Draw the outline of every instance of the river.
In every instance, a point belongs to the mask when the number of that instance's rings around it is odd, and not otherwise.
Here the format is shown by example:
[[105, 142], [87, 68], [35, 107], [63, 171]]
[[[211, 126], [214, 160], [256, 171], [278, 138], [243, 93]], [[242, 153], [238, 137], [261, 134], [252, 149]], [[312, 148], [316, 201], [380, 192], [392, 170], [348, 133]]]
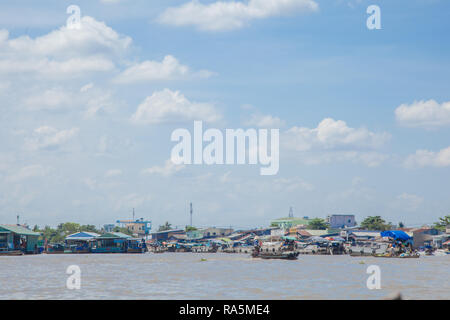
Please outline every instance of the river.
[[[391, 259], [367, 257], [300, 255], [298, 261], [254, 259], [244, 254], [235, 254], [165, 253], [161, 254], [147, 253], [145, 254], [124, 254], [36, 255], [12, 257], [0, 256], [0, 299], [381, 299], [395, 292], [401, 292], [405, 299], [450, 299], [450, 279], [448, 275], [450, 264], [450, 256], [427, 256], [416, 259]], [[77, 290], [70, 290], [65, 286], [69, 275], [65, 272], [70, 265], [78, 265], [81, 271], [81, 288]], [[376, 265], [380, 268], [381, 289], [368, 290], [366, 283], [368, 278], [367, 269], [370, 265]]]

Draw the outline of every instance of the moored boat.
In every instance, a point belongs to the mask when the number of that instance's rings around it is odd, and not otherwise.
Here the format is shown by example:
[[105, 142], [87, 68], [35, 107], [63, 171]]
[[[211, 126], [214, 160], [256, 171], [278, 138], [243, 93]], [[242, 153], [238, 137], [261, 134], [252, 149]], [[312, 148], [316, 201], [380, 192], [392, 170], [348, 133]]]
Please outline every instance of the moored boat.
[[0, 256], [19, 256], [24, 255], [23, 251], [19, 250], [3, 250], [1, 251], [0, 252]]
[[261, 253], [252, 257], [258, 257], [264, 259], [277, 259], [294, 260], [298, 259], [299, 252], [289, 251], [291, 252], [287, 252], [267, 253]]

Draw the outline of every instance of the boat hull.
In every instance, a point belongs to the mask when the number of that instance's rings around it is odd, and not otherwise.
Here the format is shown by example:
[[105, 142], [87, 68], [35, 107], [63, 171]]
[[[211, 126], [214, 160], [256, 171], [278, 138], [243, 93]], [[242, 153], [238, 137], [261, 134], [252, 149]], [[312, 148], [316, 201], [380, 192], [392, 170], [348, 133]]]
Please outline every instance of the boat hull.
[[18, 250], [14, 250], [10, 251], [0, 251], [0, 256], [20, 256], [25, 254], [22, 251]]
[[275, 259], [290, 260], [294, 260], [298, 259], [299, 252], [290, 252], [288, 253], [275, 253], [271, 254], [266, 253], [252, 254], [252, 257], [256, 258], [267, 259]]

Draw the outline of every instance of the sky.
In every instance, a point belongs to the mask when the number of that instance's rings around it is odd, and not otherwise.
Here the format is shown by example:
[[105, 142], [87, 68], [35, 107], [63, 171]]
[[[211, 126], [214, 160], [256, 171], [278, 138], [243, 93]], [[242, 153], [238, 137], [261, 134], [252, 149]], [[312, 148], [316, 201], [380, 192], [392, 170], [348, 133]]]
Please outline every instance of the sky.
[[[236, 228], [268, 226], [272, 219], [287, 216], [292, 206], [295, 216], [322, 217], [333, 214], [354, 214], [358, 223], [369, 215], [379, 215], [389, 222], [417, 226], [432, 223], [450, 212], [450, 51], [450, 2], [442, 0], [377, 1], [373, 0], [196, 0], [112, 0], [54, 1], [1, 1], [0, 13], [0, 223], [15, 223], [18, 213], [22, 222], [41, 226], [70, 221], [99, 226], [121, 219], [131, 219], [133, 207], [136, 215], [152, 221], [155, 228], [167, 221], [179, 228], [189, 224], [189, 202], [194, 206], [193, 225], [198, 226], [231, 226]], [[206, 129], [277, 128], [280, 133], [280, 166], [277, 175], [261, 176], [258, 165], [175, 165], [170, 160], [172, 147], [171, 134], [177, 128], [193, 129], [194, 120], [202, 120]], [[381, 29], [368, 29], [366, 22], [370, 15], [366, 10], [372, 4], [380, 7]], [[80, 7], [80, 28], [71, 28], [67, 9], [71, 4]]]

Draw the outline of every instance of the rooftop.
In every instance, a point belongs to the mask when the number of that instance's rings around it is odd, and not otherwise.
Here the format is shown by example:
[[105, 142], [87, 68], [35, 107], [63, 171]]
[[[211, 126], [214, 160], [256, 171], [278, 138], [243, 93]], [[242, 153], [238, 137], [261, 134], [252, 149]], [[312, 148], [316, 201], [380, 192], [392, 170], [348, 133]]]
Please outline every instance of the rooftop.
[[22, 226], [14, 225], [5, 225], [1, 224], [0, 226], [0, 230], [4, 230], [15, 233], [20, 235], [39, 236], [40, 236], [40, 233], [35, 232]]

